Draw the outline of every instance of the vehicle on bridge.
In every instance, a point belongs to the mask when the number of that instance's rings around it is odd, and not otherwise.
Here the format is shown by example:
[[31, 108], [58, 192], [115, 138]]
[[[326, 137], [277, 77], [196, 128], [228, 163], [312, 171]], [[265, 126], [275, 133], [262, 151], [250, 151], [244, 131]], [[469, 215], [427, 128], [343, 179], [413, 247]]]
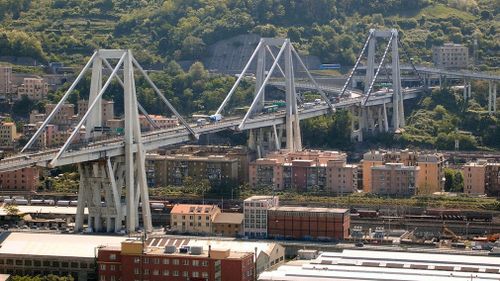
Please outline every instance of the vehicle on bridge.
[[278, 106], [276, 105], [268, 105], [270, 106], [265, 106], [263, 112], [266, 113], [270, 113], [277, 112], [278, 110]]
[[320, 70], [324, 70], [333, 69], [337, 70], [341, 68], [341, 65], [339, 64], [330, 64], [326, 63], [328, 64], [321, 64], [320, 66]]
[[223, 117], [222, 116], [221, 114], [212, 114], [214, 115], [210, 115], [209, 118], [211, 122], [215, 123], [221, 121]]

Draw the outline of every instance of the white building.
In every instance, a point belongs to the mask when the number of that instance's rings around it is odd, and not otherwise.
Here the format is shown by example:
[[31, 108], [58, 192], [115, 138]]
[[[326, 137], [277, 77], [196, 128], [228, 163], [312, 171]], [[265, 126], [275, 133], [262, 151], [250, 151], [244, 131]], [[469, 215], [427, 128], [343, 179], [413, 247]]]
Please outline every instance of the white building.
[[279, 206], [279, 200], [278, 196], [252, 196], [252, 197], [245, 199], [243, 208], [244, 218], [244, 225], [243, 229], [245, 236], [255, 238], [263, 238], [267, 237], [267, 213], [270, 208]]
[[311, 260], [299, 260], [286, 263], [274, 271], [267, 271], [259, 275], [258, 281], [293, 281], [306, 280], [310, 281], [343, 280], [356, 280], [360, 281], [375, 280], [384, 281], [395, 280], [418, 281], [459, 281], [472, 280], [476, 281], [495, 280], [500, 280], [500, 258], [496, 257], [450, 254], [439, 254], [381, 251], [351, 250], [345, 250], [341, 253], [335, 252], [324, 252], [318, 258]]

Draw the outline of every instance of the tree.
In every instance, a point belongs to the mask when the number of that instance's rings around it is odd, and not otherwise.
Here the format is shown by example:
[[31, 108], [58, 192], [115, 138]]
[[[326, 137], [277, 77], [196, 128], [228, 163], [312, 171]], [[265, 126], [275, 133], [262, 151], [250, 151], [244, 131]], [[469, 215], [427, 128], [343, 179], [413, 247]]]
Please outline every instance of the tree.
[[16, 205], [12, 204], [5, 204], [3, 207], [8, 216], [14, 217], [19, 215], [20, 210], [19, 209]]

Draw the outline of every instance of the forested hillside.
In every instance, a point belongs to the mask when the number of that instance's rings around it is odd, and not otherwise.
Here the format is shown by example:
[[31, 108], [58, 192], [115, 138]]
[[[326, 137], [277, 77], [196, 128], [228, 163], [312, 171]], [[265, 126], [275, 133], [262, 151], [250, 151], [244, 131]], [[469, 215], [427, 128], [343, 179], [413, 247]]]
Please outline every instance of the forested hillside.
[[368, 29], [374, 27], [393, 27], [401, 30], [403, 42], [409, 46], [410, 54], [418, 61], [430, 61], [430, 49], [432, 45], [447, 42], [461, 43], [471, 46], [474, 38], [479, 40], [478, 58], [483, 66], [493, 66], [498, 63], [499, 40], [496, 32], [500, 26], [498, 19], [500, 1], [496, 0], [304, 0], [281, 1], [261, 0], [149, 0], [136, 1], [127, 0], [0, 0], [0, 53], [7, 54], [35, 56], [47, 60], [77, 61], [83, 55], [87, 55], [94, 49], [100, 47], [129, 47], [141, 52], [142, 60], [150, 62], [164, 62], [169, 59], [195, 59], [204, 55], [207, 46], [215, 42], [238, 34], [255, 33], [265, 36], [279, 36], [291, 38], [303, 52], [319, 56], [323, 62], [336, 62], [348, 65], [352, 64], [366, 36]]

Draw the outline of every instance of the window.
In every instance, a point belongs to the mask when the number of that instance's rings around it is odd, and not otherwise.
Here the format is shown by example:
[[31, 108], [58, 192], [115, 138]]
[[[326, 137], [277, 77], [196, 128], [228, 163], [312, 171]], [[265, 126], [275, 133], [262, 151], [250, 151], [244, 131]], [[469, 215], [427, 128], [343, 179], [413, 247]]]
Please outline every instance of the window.
[[208, 273], [206, 272], [202, 272], [202, 277], [204, 278], [208, 278]]
[[137, 263], [135, 264], [140, 263], [140, 258], [139, 257], [135, 257], [134, 259], [134, 263]]
[[144, 258], [143, 263], [145, 264], [149, 264], [149, 258]]
[[172, 264], [175, 265], [179, 265], [180, 264], [178, 259], [173, 259]]
[[168, 265], [170, 263], [169, 260], [170, 259], [163, 259], [163, 264]]
[[100, 281], [106, 281], [106, 280], [105, 276], [101, 275], [100, 277]]
[[183, 277], [189, 277], [189, 272], [188, 271], [184, 271], [183, 273]]
[[157, 269], [153, 270], [152, 274], [155, 275], [159, 275], [159, 270], [155, 270]]
[[163, 270], [163, 276], [169, 276], [170, 274], [169, 270]]
[[192, 266], [199, 266], [199, 260], [193, 260], [192, 262]]
[[110, 254], [109, 259], [112, 260], [116, 260], [116, 254]]
[[200, 277], [200, 276], [199, 272], [192, 272], [192, 277]]
[[138, 268], [134, 268], [134, 274], [136, 275], [140, 274], [140, 269]]
[[106, 265], [105, 264], [101, 264], [100, 266], [100, 270], [101, 270], [105, 271], [106, 269]]
[[149, 275], [150, 271], [149, 273], [149, 269], [144, 269], [144, 275]]
[[203, 267], [207, 267], [208, 265], [208, 261], [202, 261], [202, 265]]
[[115, 271], [115, 265], [110, 265], [110, 271]]
[[179, 272], [176, 270], [174, 270], [172, 275], [175, 276], [179, 276]]
[[189, 265], [189, 260], [183, 260], [183, 265]]

